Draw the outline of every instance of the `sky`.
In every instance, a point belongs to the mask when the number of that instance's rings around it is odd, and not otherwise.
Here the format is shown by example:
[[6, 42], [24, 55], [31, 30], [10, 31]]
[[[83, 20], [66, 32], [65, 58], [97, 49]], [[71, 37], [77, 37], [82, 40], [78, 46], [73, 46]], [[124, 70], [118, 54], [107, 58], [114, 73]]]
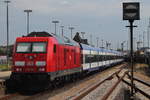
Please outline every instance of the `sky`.
[[[92, 36], [92, 42], [95, 46], [96, 44], [96, 39], [98, 36], [99, 40], [99, 46], [101, 46], [102, 45], [101, 40], [107, 41], [111, 43], [111, 47], [114, 48], [120, 47], [121, 42], [126, 41], [129, 39], [129, 30], [125, 26], [129, 25], [128, 21], [123, 21], [122, 18], [122, 3], [125, 2], [140, 2], [140, 20], [134, 22], [134, 24], [138, 26], [137, 28], [134, 28], [134, 33], [135, 41], [139, 41], [139, 34], [142, 41], [143, 37], [143, 33], [145, 30], [145, 43], [146, 45], [146, 41], [147, 33], [146, 35], [148, 24], [149, 24], [150, 10], [150, 0], [10, 0], [11, 2], [9, 5], [9, 32], [10, 40], [9, 44], [13, 44], [15, 41], [16, 37], [19, 37], [27, 34], [26, 25], [26, 13], [23, 11], [26, 9], [32, 9], [33, 13], [30, 13], [30, 32], [35, 31], [41, 31], [54, 32], [54, 25], [52, 22], [53, 20], [57, 20], [60, 22], [57, 26], [57, 34], [61, 34], [61, 30], [60, 26], [64, 26], [64, 35], [70, 37], [70, 32], [69, 27], [74, 27], [73, 33], [80, 32], [84, 32], [86, 33], [84, 37], [88, 38], [90, 43]], [[6, 5], [3, 1], [5, 0], [0, 0], [0, 45], [6, 45]], [[126, 48], [127, 46], [127, 41], [125, 46]]]

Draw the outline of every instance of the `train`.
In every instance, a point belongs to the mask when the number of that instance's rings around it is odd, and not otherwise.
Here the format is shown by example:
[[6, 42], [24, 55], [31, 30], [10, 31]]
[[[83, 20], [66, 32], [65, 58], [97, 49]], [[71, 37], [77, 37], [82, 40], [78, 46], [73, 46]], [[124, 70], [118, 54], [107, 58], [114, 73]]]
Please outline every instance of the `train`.
[[14, 89], [36, 90], [43, 88], [47, 88], [51, 83], [56, 84], [57, 80], [64, 80], [78, 76], [105, 68], [109, 67], [112, 65], [118, 64], [122, 62], [123, 62], [123, 54], [120, 52], [113, 50], [106, 50], [108, 49], [92, 47], [88, 45], [80, 43], [78, 43], [66, 37], [61, 37], [55, 34], [51, 34], [46, 32], [32, 32], [26, 36], [18, 37], [15, 42], [12, 56], [13, 60], [12, 72], [9, 79], [7, 80], [6, 81], [6, 85], [7, 89], [13, 90]]

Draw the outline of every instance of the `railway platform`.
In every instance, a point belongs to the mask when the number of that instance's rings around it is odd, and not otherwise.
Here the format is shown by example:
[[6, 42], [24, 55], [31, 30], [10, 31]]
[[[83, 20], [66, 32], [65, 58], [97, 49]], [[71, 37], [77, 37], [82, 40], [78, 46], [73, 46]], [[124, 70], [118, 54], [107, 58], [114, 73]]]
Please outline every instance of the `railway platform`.
[[11, 73], [11, 71], [1, 71], [0, 74], [0, 80], [3, 80], [9, 78], [9, 77]]

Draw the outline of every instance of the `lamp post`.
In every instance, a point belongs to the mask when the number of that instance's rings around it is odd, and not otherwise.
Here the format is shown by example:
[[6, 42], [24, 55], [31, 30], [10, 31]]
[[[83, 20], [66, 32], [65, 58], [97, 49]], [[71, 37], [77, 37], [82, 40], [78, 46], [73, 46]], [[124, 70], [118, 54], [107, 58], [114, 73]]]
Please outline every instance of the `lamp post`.
[[112, 43], [110, 43], [106, 41], [106, 49], [109, 49], [111, 44]]
[[103, 45], [104, 40], [102, 38], [101, 42], [102, 44], [102, 48], [104, 48]]
[[93, 45], [92, 40], [93, 42], [92, 38], [92, 34], [90, 34], [90, 42], [92, 47]]
[[31, 13], [33, 11], [29, 9], [23, 11], [27, 13], [27, 34], [29, 34], [29, 13]]
[[121, 43], [122, 53], [124, 49], [124, 43], [127, 41], [124, 41]]
[[62, 38], [64, 34], [63, 30], [64, 32], [64, 26], [60, 26], [62, 30]]
[[137, 50], [141, 49], [140, 48], [140, 44], [143, 43], [141, 41], [137, 41]]
[[73, 27], [69, 27], [69, 28], [71, 31], [71, 40], [73, 38], [72, 35], [72, 30], [75, 28]]
[[96, 37], [97, 41], [97, 47], [99, 47], [99, 42], [98, 44], [99, 40], [99, 37]]
[[56, 34], [56, 24], [60, 22], [59, 21], [55, 21], [57, 20], [51, 22], [55, 24], [55, 36]]
[[6, 6], [7, 10], [7, 21], [6, 19], [7, 27], [7, 46], [6, 50], [7, 54], [7, 68], [9, 65], [9, 60], [8, 62], [9, 54], [9, 47], [8, 49], [9, 41], [9, 5], [10, 1], [7, 0], [3, 2], [7, 4], [7, 8]]
[[144, 39], [145, 41], [145, 31], [143, 31], [143, 48], [146, 46], [144, 45], [145, 43]]
[[149, 19], [149, 23], [147, 31], [147, 36], [148, 48], [149, 46], [149, 40], [150, 28], [150, 17]]

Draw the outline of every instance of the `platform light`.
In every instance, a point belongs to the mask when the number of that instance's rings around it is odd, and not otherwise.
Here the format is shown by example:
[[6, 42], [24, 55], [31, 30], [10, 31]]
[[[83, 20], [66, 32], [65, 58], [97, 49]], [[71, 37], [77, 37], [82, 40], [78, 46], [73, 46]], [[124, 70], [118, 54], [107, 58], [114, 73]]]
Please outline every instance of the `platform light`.
[[29, 13], [31, 13], [33, 11], [29, 9], [23, 11], [27, 13], [27, 34], [29, 34]]
[[7, 7], [6, 5], [7, 11], [6, 10], [7, 14], [7, 17], [6, 15], [7, 23], [6, 21], [7, 25], [6, 23], [7, 27], [7, 46], [6, 50], [7, 54], [7, 67], [9, 67], [9, 46], [8, 48], [9, 44], [9, 3], [12, 1], [7, 0], [3, 2], [7, 4]]
[[62, 38], [64, 35], [64, 26], [60, 26], [62, 31]]
[[55, 24], [55, 36], [56, 34], [56, 24], [60, 22], [56, 20], [55, 20], [51, 22]]
[[73, 29], [76, 29], [73, 27], [69, 27], [69, 28], [71, 32], [71, 39], [73, 39], [72, 33], [73, 35]]

